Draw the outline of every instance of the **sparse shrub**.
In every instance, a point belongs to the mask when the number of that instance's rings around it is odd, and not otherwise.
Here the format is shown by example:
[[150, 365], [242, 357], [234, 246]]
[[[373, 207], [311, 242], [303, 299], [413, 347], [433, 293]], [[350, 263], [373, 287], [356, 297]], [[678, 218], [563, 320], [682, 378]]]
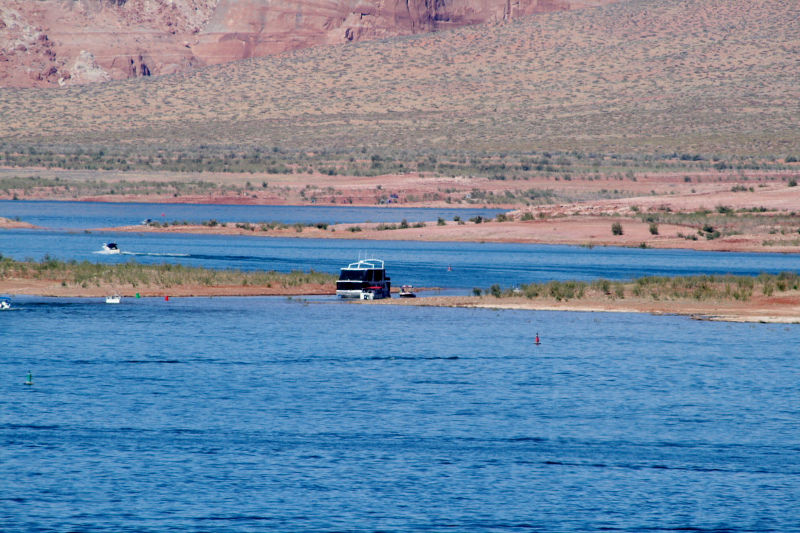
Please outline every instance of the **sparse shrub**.
[[354, 232], [361, 232], [362, 230], [363, 229], [359, 226], [352, 226], [348, 228], [347, 231]]
[[658, 224], [655, 222], [651, 222], [649, 226], [649, 230], [652, 235], [659, 235], [659, 231]]
[[477, 287], [473, 288], [472, 292], [474, 296], [481, 296], [482, 292], [482, 289]]
[[623, 230], [622, 226], [620, 222], [614, 222], [611, 227], [612, 235], [619, 236], [623, 235]]

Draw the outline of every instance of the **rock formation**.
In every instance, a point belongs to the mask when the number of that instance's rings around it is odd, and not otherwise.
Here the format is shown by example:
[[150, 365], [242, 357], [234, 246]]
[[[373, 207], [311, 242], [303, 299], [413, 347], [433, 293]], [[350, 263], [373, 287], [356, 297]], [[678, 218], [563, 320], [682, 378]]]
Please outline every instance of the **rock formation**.
[[305, 0], [37, 0], [4, 0], [0, 6], [0, 86], [33, 87], [50, 87], [182, 72], [195, 67], [321, 45], [335, 44], [427, 32], [492, 21], [500, 21], [534, 14], [598, 6], [623, 0], [339, 0], [335, 1]]

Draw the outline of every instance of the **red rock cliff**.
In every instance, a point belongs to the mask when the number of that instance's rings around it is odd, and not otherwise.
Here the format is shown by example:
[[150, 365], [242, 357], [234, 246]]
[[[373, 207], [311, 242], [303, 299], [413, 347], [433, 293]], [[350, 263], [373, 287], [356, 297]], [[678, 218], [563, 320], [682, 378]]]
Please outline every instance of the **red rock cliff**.
[[1, 0], [0, 5], [0, 86], [33, 87], [51, 87], [181, 72], [200, 66], [277, 53], [319, 45], [334, 44], [427, 32], [492, 21], [499, 21], [533, 14], [598, 6], [623, 0], [38, 0]]
[[535, 14], [597, 6], [616, 2], [621, 0], [340, 0], [336, 1], [314, 0], [220, 0], [216, 11], [200, 34], [198, 45], [193, 48], [197, 56], [209, 64], [270, 54], [318, 45], [333, 44], [435, 31], [462, 26], [509, 19]]

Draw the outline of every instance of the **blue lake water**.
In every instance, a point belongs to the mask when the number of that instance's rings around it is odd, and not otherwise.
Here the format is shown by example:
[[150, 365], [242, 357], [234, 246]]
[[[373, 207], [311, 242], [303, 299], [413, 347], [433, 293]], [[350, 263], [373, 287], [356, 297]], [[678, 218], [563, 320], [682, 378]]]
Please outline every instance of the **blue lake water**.
[[[609, 531], [800, 531], [800, 477], [799, 326], [724, 324], [648, 315], [410, 308], [343, 304], [332, 297], [128, 299], [113, 307], [98, 299], [60, 299], [16, 295], [13, 310], [0, 312], [0, 532], [310, 531], [405, 532]], [[103, 262], [174, 262], [218, 268], [336, 271], [365, 251], [386, 261], [393, 282], [458, 290], [537, 281], [715, 273], [752, 274], [800, 269], [796, 255], [708, 253], [687, 251], [500, 244], [352, 241], [188, 235], [116, 234], [76, 231], [0, 230], [0, 253], [20, 259], [45, 257]], [[53, 214], [46, 205], [24, 220], [64, 228], [114, 226], [151, 215], [116, 211], [125, 205], [81, 204], [104, 212]], [[110, 256], [93, 253], [115, 240], [128, 255]], [[364, 213], [337, 210], [340, 220], [366, 221]], [[291, 211], [262, 218], [291, 222]], [[530, 341], [538, 333], [545, 342], [536, 348]], [[23, 385], [29, 370], [36, 384]], [[225, 215], [197, 214], [201, 220]]]
[[[313, 269], [332, 273], [366, 253], [386, 261], [387, 270], [395, 285], [410, 284], [420, 287], [439, 287], [453, 289], [485, 288], [497, 282], [505, 287], [524, 283], [572, 279], [588, 280], [597, 278], [626, 279], [648, 275], [666, 275], [723, 274], [756, 275], [762, 272], [800, 271], [800, 255], [708, 252], [608, 247], [585, 248], [573, 246], [485, 243], [455, 243], [396, 241], [376, 241], [201, 235], [150, 234], [24, 230], [0, 230], [0, 253], [17, 259], [32, 258], [38, 260], [48, 254], [61, 259], [111, 263], [134, 260], [144, 263], [170, 262], [214, 268], [260, 269], [282, 271]], [[125, 255], [103, 255], [95, 253], [108, 241], [116, 241]]]
[[455, 215], [465, 220], [478, 215], [491, 218], [505, 211], [501, 209], [467, 208], [408, 208], [384, 206], [380, 207], [308, 206], [282, 206], [179, 204], [77, 202], [47, 201], [20, 201], [0, 200], [0, 216], [8, 218], [18, 217], [23, 221], [42, 227], [57, 229], [88, 229], [138, 224], [145, 219], [157, 221], [184, 221], [195, 223], [213, 219], [223, 222], [264, 222], [279, 221], [287, 224], [302, 223], [343, 223], [376, 222], [397, 223], [405, 219], [411, 222], [436, 221], [439, 216], [451, 221]]
[[[800, 326], [726, 324], [647, 315], [413, 308], [341, 304], [332, 299], [238, 298], [127, 299], [115, 307], [96, 299], [15, 298], [15, 310], [0, 312], [0, 525], [2, 532], [314, 531], [467, 532], [546, 531], [800, 531], [800, 403], [798, 397]], [[34, 386], [24, 386], [27, 371], [33, 371]], [[536, 332], [542, 336], [542, 346], [530, 345]]]

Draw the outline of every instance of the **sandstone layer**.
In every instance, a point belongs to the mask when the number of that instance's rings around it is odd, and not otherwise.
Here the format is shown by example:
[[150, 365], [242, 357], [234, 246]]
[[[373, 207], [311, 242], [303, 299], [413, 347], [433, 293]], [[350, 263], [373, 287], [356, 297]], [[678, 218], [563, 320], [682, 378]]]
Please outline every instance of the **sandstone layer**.
[[300, 1], [296, 0], [221, 0], [214, 14], [199, 36], [199, 44], [194, 48], [196, 55], [209, 64], [273, 54], [317, 45], [336, 44], [443, 30], [469, 25], [508, 20], [534, 14], [592, 7], [616, 2], [620, 0], [520, 0], [515, 2], [492, 0], [488, 1], [466, 0], [391, 0], [387, 2], [376, 0], [344, 0], [340, 2]]

